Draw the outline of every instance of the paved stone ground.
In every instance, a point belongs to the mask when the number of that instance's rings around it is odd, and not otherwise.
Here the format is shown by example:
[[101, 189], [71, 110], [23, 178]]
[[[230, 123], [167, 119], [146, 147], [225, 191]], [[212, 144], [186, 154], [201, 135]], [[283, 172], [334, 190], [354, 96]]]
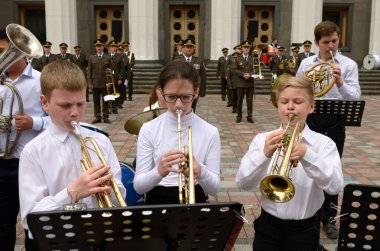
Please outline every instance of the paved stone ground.
[[[247, 150], [250, 142], [257, 133], [278, 128], [279, 124], [276, 110], [269, 101], [269, 96], [258, 95], [254, 101], [254, 124], [247, 123], [245, 119], [245, 110], [243, 110], [243, 122], [239, 124], [234, 123], [236, 114], [231, 114], [231, 109], [226, 107], [226, 102], [221, 100], [219, 95], [209, 95], [198, 102], [197, 114], [210, 123], [218, 127], [220, 133], [222, 145], [222, 173], [221, 177], [222, 181], [221, 190], [216, 197], [220, 201], [232, 201], [244, 204], [248, 221], [252, 222], [259, 215], [260, 209], [258, 201], [259, 192], [256, 190], [252, 192], [242, 191], [238, 188], [235, 182], [235, 177], [241, 158]], [[380, 132], [380, 120], [377, 115], [380, 108], [380, 101], [379, 96], [363, 96], [362, 99], [366, 101], [366, 105], [361, 127], [347, 127], [347, 136], [343, 159], [344, 176], [347, 183], [355, 183], [380, 185]], [[132, 163], [136, 152], [136, 137], [124, 131], [124, 123], [133, 116], [141, 112], [147, 103], [147, 95], [135, 95], [134, 100], [125, 102], [123, 110], [119, 110], [119, 115], [110, 115], [111, 124], [98, 124], [97, 126], [108, 132], [116, 152], [120, 161]], [[251, 225], [245, 224], [238, 237], [235, 247], [235, 251], [252, 250], [253, 232]], [[329, 240], [321, 229], [321, 242], [330, 250], [335, 250], [337, 240]], [[92, 110], [92, 103], [88, 103], [88, 109], [83, 121], [88, 123], [93, 119]], [[23, 236], [22, 230], [18, 226], [17, 250], [22, 250]]]

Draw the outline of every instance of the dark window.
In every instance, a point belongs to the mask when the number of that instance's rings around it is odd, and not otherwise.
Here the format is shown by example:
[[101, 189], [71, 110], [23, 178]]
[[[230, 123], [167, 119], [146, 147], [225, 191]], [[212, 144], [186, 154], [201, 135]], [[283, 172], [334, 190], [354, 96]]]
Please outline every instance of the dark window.
[[175, 10], [173, 14], [175, 18], [180, 18], [182, 14], [181, 15], [181, 11], [177, 10], [176, 11]]
[[348, 7], [324, 7], [323, 9], [323, 13], [322, 20], [324, 21], [328, 20], [333, 22], [337, 24], [340, 28], [341, 32], [340, 45], [340, 47], [347, 47], [347, 23], [348, 11]]
[[249, 19], [250, 18], [251, 19], [255, 17], [255, 12], [253, 11], [248, 11], [247, 15]]

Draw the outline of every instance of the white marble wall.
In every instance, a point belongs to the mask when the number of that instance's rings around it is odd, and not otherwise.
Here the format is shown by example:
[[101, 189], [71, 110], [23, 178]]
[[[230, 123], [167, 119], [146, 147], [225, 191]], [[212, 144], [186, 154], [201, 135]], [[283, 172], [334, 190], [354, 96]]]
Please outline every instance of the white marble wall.
[[373, 54], [380, 55], [380, 14], [379, 16], [380, 10], [380, 0], [372, 0], [372, 4], [371, 23], [370, 33], [369, 48], [369, 54]]
[[129, 34], [130, 50], [135, 53], [136, 60], [159, 60], [158, 45], [158, 32], [162, 32], [164, 28], [159, 26], [158, 13], [158, 0], [128, 0]]
[[225, 47], [229, 48], [229, 53], [231, 53], [234, 46], [240, 42], [241, 18], [241, 0], [211, 0], [211, 33], [210, 60], [217, 60], [222, 54], [221, 49]]
[[78, 42], [77, 31], [76, 4], [76, 0], [49, 0], [45, 1], [46, 25], [46, 33], [47, 41], [53, 42], [52, 53], [59, 53], [59, 44], [63, 42], [67, 43], [69, 47], [67, 52], [72, 52], [74, 47]]
[[291, 43], [301, 43], [306, 40], [310, 40], [313, 44], [311, 50], [311, 51], [315, 52], [319, 51], [318, 50], [314, 43], [314, 27], [322, 21], [323, 0], [293, 0], [292, 8]]

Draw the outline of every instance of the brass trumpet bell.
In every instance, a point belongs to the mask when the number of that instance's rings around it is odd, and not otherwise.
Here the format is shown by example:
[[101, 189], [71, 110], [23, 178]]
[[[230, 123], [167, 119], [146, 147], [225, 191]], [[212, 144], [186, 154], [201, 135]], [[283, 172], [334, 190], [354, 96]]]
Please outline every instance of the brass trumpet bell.
[[275, 79], [271, 87], [271, 91], [270, 93], [271, 97], [271, 101], [273, 105], [277, 108], [277, 101], [278, 89], [281, 83], [286, 79], [290, 77], [294, 77], [292, 75], [288, 73], [284, 73]]

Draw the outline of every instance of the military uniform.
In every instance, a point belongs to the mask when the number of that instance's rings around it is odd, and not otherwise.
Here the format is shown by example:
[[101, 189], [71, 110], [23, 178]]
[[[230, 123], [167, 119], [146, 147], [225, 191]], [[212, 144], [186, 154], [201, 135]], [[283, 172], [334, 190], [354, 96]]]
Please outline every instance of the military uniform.
[[[82, 71], [87, 79], [87, 72], [88, 60], [87, 56], [84, 53], [80, 52], [81, 48], [78, 44], [77, 46], [74, 46], [74, 50], [78, 51], [78, 55], [76, 52], [73, 56], [72, 54], [72, 62], [78, 66]], [[88, 87], [87, 85], [86, 92], [86, 100], [89, 101], [89, 94]]]
[[[288, 71], [287, 62], [288, 58], [287, 56], [278, 54], [278, 55], [273, 56], [270, 64], [270, 68], [272, 73], [277, 75], [277, 77]], [[279, 51], [283, 51], [285, 50], [284, 47], [281, 47], [277, 50]]]
[[305, 40], [303, 44], [304, 48], [304, 52], [298, 54], [298, 68], [300, 64], [301, 64], [302, 60], [311, 56], [315, 55], [315, 53], [308, 51], [306, 51], [305, 47], [309, 47], [310, 48], [312, 44], [312, 42], [308, 40]]
[[[226, 107], [232, 106], [232, 113], [236, 113], [237, 107], [237, 86], [236, 88], [237, 77], [235, 73], [234, 75], [233, 68], [236, 62], [236, 58], [241, 54], [237, 52], [234, 52], [234, 53], [228, 56], [227, 65], [228, 63], [227, 70], [227, 83], [230, 97], [229, 98], [229, 102]], [[240, 45], [234, 46], [234, 50], [241, 48]]]
[[128, 86], [128, 100], [131, 101], [132, 101], [133, 97], [133, 68], [135, 64], [135, 56], [133, 52], [129, 51], [129, 47], [130, 43], [127, 41], [125, 42], [123, 42], [124, 49], [124, 53], [126, 57], [126, 59], [128, 63], [128, 70], [126, 74], [127, 74]]
[[226, 99], [227, 89], [227, 74], [226, 76], [227, 70], [227, 63], [228, 55], [227, 57], [228, 51], [228, 49], [227, 48], [223, 48], [222, 51], [224, 55], [220, 57], [219, 56], [217, 67], [217, 77], [220, 79], [221, 83], [221, 97], [223, 101]]
[[[109, 54], [102, 52], [102, 54], [89, 55], [88, 66], [88, 75], [87, 73], [88, 82], [92, 87], [93, 91], [94, 111], [95, 120], [92, 123], [96, 123], [100, 122], [101, 118], [101, 109], [103, 113], [103, 119], [106, 123], [110, 123], [108, 118], [109, 114], [108, 107], [108, 102], [104, 102], [104, 98], [107, 94], [107, 89], [106, 85], [107, 81], [106, 73], [106, 69], [110, 67], [111, 62], [111, 58]], [[93, 43], [97, 46], [105, 46], [99, 39]]]
[[[206, 94], [206, 72], [204, 63], [202, 59], [193, 55], [186, 56], [186, 54], [182, 54], [184, 55], [174, 60], [177, 60], [189, 63], [197, 72], [199, 76], [199, 96], [203, 98]], [[186, 39], [183, 44], [184, 47], [190, 47], [194, 48], [195, 46], [195, 42], [191, 39]], [[192, 105], [193, 111], [195, 112], [198, 99], [194, 99]]]
[[50, 51], [50, 49], [52, 45], [52, 43], [48, 41], [46, 41], [43, 45], [44, 50], [44, 54], [40, 59], [39, 57], [40, 65], [42, 68], [48, 64], [56, 60], [58, 60], [57, 59], [56, 55], [52, 54]]
[[28, 63], [30, 63], [33, 69], [37, 70], [38, 71], [42, 71], [42, 66], [40, 60], [36, 58], [32, 58], [31, 60], [28, 60]]
[[288, 57], [287, 62], [287, 72], [295, 76], [299, 66], [299, 59], [298, 55], [299, 49], [298, 47], [295, 47], [291, 49], [293, 55]]
[[68, 47], [69, 46], [65, 43], [63, 43], [59, 44], [59, 46], [61, 51], [62, 52], [56, 55], [57, 56], [57, 60], [65, 60], [71, 62], [72, 60], [72, 56], [74, 56], [70, 53], [67, 53], [66, 51]]
[[[254, 78], [250, 77], [246, 80], [243, 75], [247, 74], [251, 75], [254, 74], [253, 65], [253, 59], [251, 53], [244, 55], [244, 50], [241, 55], [237, 56], [233, 67], [233, 71], [236, 76], [237, 98], [238, 96], [237, 105], [237, 117], [236, 122], [240, 124], [242, 117], [242, 107], [244, 96], [246, 96], [247, 110], [247, 121], [253, 123], [252, 115], [253, 111], [253, 106], [254, 84]], [[248, 40], [242, 43], [243, 50], [247, 47], [252, 47]]]

